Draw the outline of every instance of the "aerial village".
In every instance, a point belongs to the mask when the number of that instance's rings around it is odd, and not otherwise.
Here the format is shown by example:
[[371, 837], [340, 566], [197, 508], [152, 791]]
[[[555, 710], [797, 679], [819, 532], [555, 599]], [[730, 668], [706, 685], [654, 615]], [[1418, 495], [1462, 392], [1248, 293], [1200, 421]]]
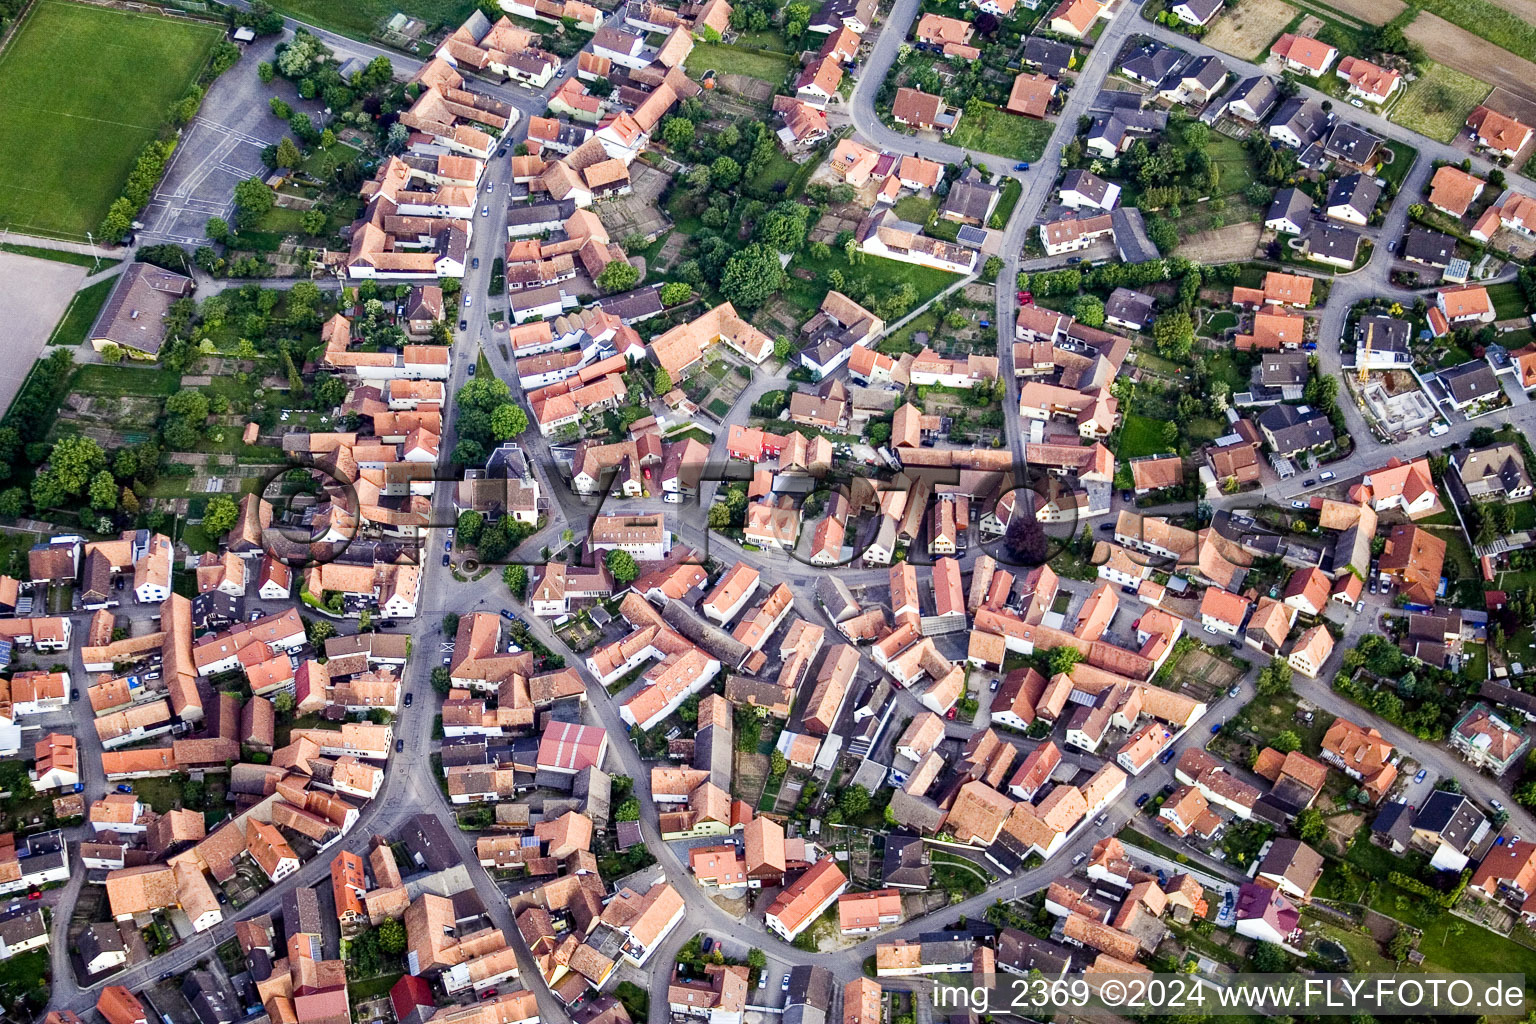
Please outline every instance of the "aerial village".
[[124, 230], [77, 347], [43, 347], [0, 424], [10, 466], [0, 501], [0, 999], [45, 1024], [886, 1024], [975, 1019], [932, 1005], [929, 982], [958, 977], [1076, 979], [1295, 972], [1536, 973], [1536, 756], [1536, 413], [1536, 187], [1522, 170], [1536, 144], [1536, 96], [1436, 50], [1415, 7], [1383, 23], [1347, 4], [1206, 0], [827, 0], [817, 3], [502, 0], [476, 5], [411, 5], [364, 32], [257, 3], [228, 14], [232, 66], [193, 99], [184, 142], [249, 108], [252, 165], [219, 185], [178, 155]]

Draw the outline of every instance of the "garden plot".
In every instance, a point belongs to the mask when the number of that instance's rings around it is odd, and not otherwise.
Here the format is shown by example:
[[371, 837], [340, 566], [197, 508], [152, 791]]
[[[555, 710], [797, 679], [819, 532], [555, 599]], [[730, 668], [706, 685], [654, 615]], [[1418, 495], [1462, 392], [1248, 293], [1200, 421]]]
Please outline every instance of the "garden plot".
[[1297, 14], [1296, 9], [1282, 0], [1248, 0], [1239, 6], [1229, 9], [1203, 38], [1205, 44], [1246, 60], [1262, 59], [1275, 38], [1290, 24]]
[[600, 204], [595, 208], [600, 220], [614, 240], [622, 240], [639, 234], [649, 242], [671, 227], [672, 221], [661, 204], [661, 197], [670, 180], [670, 175], [641, 161], [636, 161], [632, 166], [632, 192], [616, 200]]
[[1404, 32], [1408, 38], [1422, 46], [1430, 59], [1474, 77], [1480, 77], [1529, 101], [1536, 101], [1536, 64], [1492, 45], [1481, 37], [1425, 10], [1412, 21]]
[[1256, 222], [1243, 222], [1208, 231], [1197, 232], [1184, 239], [1176, 250], [1176, 254], [1195, 263], [1207, 265], [1242, 261], [1254, 257], [1262, 231], [1262, 225]]

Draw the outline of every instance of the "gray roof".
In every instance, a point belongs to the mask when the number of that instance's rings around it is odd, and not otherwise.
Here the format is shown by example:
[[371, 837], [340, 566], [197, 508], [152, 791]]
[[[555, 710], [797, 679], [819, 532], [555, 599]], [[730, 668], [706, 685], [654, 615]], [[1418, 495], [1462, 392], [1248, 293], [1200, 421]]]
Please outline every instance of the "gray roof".
[[1373, 350], [1400, 352], [1408, 352], [1411, 325], [1407, 321], [1380, 315], [1373, 315], [1362, 318], [1357, 326], [1357, 342], [1363, 346], [1368, 337]]
[[1415, 226], [1408, 233], [1401, 250], [1403, 257], [1441, 268], [1447, 267], [1454, 256], [1456, 241], [1454, 237], [1437, 231]]
[[506, 215], [508, 227], [531, 226], [553, 222], [564, 222], [575, 212], [576, 204], [570, 200], [525, 204], [512, 204], [508, 207]]
[[1066, 70], [1074, 52], [1073, 47], [1057, 41], [1031, 36], [1025, 39], [1023, 59], [1027, 62], [1038, 65], [1049, 72]]
[[941, 215], [964, 218], [984, 223], [989, 215], [1000, 194], [998, 187], [984, 181], [979, 171], [972, 167], [967, 173], [953, 183], [941, 209]]
[[1118, 70], [1130, 77], [1152, 83], [1159, 83], [1177, 66], [1184, 54], [1180, 51], [1156, 41], [1152, 41], [1133, 50], [1121, 61]]
[[1003, 928], [997, 939], [996, 962], [998, 967], [1017, 973], [1026, 975], [1033, 970], [1038, 970], [1047, 977], [1055, 977], [1070, 969], [1072, 962], [1072, 952], [1066, 947], [1015, 928]]
[[1346, 206], [1367, 217], [1373, 212], [1382, 193], [1381, 187], [1376, 184], [1375, 180], [1359, 173], [1355, 173], [1335, 180], [1330, 186], [1327, 197], [1327, 208], [1332, 209], [1339, 206]]
[[1309, 253], [1353, 262], [1358, 254], [1361, 237], [1356, 231], [1333, 224], [1319, 222], [1315, 222], [1307, 226], [1303, 237]]
[[[786, 1020], [790, 1008], [801, 1007], [819, 1012], [823, 1021], [832, 1004], [835, 980], [831, 972], [823, 967], [811, 965], [799, 965], [792, 968], [789, 975], [790, 983], [786, 999]], [[807, 1024], [815, 1023], [808, 1017]]]
[[1305, 145], [1322, 137], [1328, 122], [1328, 115], [1319, 102], [1313, 99], [1296, 96], [1288, 99], [1281, 105], [1270, 122], [1270, 128], [1285, 126]]
[[1256, 76], [1247, 79], [1240, 83], [1229, 96], [1229, 104], [1244, 100], [1261, 121], [1278, 101], [1280, 95], [1276, 80], [1267, 76]]
[[1288, 187], [1277, 191], [1268, 208], [1265, 217], [1266, 221], [1283, 218], [1298, 225], [1304, 225], [1314, 206], [1314, 201], [1309, 195], [1294, 187]]
[[1097, 205], [1102, 206], [1112, 183], [1088, 170], [1074, 167], [1065, 174], [1058, 192], [1076, 192], [1091, 200]]
[[1457, 403], [1462, 404], [1500, 392], [1500, 386], [1493, 370], [1484, 359], [1474, 359], [1439, 372], [1439, 378]]
[[461, 862], [461, 858], [445, 826], [435, 814], [421, 813], [410, 818], [403, 827], [400, 836], [409, 854], [427, 870], [434, 872], [444, 870]]
[[[1221, 60], [1213, 55], [1204, 55], [1197, 58], [1186, 66], [1176, 72], [1176, 77], [1180, 80], [1190, 79], [1196, 81], [1202, 88], [1209, 90], [1215, 87], [1228, 73], [1228, 69]], [[1218, 4], [1223, 0], [1212, 0]]]
[[1329, 134], [1324, 149], [1325, 155], [1333, 159], [1342, 159], [1357, 164], [1364, 164], [1383, 142], [1378, 137], [1351, 123], [1342, 122], [1337, 124]]
[[[23, 908], [0, 917], [0, 936], [7, 945], [18, 945], [37, 938], [47, 933], [47, 927], [41, 908]], [[109, 924], [104, 926], [116, 935], [116, 926]], [[123, 948], [120, 937], [115, 948]]]
[[661, 286], [658, 284], [599, 299], [596, 304], [607, 313], [617, 317], [628, 326], [662, 313], [664, 309], [659, 296]]
[[1389, 836], [1401, 844], [1406, 845], [1411, 838], [1412, 824], [1412, 815], [1405, 803], [1384, 803], [1381, 811], [1373, 821], [1371, 827], [1373, 833]]
[[1282, 454], [1289, 454], [1331, 442], [1335, 435], [1328, 417], [1305, 406], [1277, 405], [1266, 409], [1258, 418], [1258, 425], [1272, 438], [1275, 449]]
[[157, 353], [165, 339], [163, 322], [175, 301], [193, 294], [194, 284], [191, 278], [142, 262], [133, 262], [122, 271], [90, 334], [92, 341], [107, 341], [149, 354]]
[[1270, 388], [1305, 383], [1309, 373], [1309, 360], [1305, 352], [1276, 352], [1264, 354], [1260, 365], [1259, 376], [1260, 383]]
[[1113, 235], [1118, 254], [1124, 263], [1140, 263], [1160, 258], [1160, 253], [1147, 234], [1143, 216], [1139, 208], [1121, 207], [1110, 212]]
[[1104, 303], [1106, 316], [1125, 322], [1144, 325], [1151, 320], [1156, 308], [1156, 301], [1153, 296], [1126, 287], [1117, 287]]
[[1448, 845], [1460, 852], [1465, 853], [1479, 835], [1479, 831], [1488, 821], [1471, 801], [1461, 794], [1444, 791], [1435, 791], [1412, 820], [1414, 829], [1436, 833]]
[[1178, 0], [1171, 6], [1186, 6], [1202, 25], [1223, 6], [1225, 0]]

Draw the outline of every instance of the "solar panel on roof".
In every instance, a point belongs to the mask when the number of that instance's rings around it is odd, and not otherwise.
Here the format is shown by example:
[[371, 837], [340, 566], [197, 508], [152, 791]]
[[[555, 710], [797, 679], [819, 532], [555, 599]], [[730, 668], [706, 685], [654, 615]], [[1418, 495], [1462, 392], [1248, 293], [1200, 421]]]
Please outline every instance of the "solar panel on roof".
[[957, 230], [957, 239], [961, 244], [973, 247], [978, 247], [986, 241], [986, 233], [983, 229], [970, 225], [964, 225]]

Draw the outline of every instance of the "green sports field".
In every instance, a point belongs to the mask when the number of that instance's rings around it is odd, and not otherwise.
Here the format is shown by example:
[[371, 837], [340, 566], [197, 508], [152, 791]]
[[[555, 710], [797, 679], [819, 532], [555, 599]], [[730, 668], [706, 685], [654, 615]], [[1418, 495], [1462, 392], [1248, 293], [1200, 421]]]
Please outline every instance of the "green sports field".
[[0, 225], [15, 231], [80, 238], [95, 229], [118, 194], [142, 146], [154, 137], [172, 105], [192, 84], [222, 32], [217, 27], [158, 16], [127, 13], [54, 0], [38, 2], [0, 57], [0, 145]]

